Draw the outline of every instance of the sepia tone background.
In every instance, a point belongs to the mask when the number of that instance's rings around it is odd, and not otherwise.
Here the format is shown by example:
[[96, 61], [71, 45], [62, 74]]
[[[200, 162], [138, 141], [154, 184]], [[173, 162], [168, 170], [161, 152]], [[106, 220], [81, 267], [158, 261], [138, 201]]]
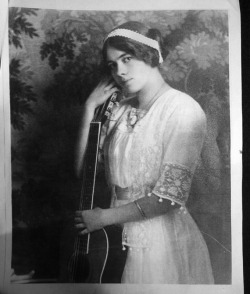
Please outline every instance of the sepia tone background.
[[215, 281], [219, 284], [231, 284], [230, 179], [230, 123], [229, 110], [228, 17], [226, 11], [120, 11], [105, 12], [93, 11], [67, 11], [15, 8], [9, 8], [10, 80], [10, 93], [12, 136], [12, 188], [13, 234], [12, 266], [20, 275], [35, 268], [37, 278], [57, 280], [60, 274], [60, 263], [65, 235], [64, 228], [78, 200], [80, 182], [74, 175], [74, 151], [81, 113], [83, 103], [100, 77], [100, 52], [104, 36], [115, 26], [129, 20], [141, 21], [160, 30], [164, 37], [164, 43], [170, 52], [161, 69], [166, 81], [172, 86], [191, 95], [201, 106], [207, 115], [208, 129], [200, 164], [196, 173], [188, 205], [190, 211], [202, 232], [208, 245], [215, 275]]

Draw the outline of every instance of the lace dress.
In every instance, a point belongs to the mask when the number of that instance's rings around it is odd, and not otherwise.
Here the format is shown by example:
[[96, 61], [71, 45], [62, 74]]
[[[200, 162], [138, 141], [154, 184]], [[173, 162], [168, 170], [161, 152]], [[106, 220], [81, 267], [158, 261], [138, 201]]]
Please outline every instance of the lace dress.
[[[190, 96], [171, 88], [158, 98], [147, 112], [140, 113], [138, 122], [131, 126], [131, 112], [135, 111], [132, 105], [133, 98], [123, 100], [114, 110], [109, 120], [104, 126], [102, 139], [107, 177], [112, 190], [112, 206], [114, 207], [122, 205], [144, 196], [150, 197], [152, 192], [159, 197], [159, 201], [163, 203], [162, 198], [170, 200], [173, 208], [169, 213], [150, 219], [134, 222], [129, 222], [124, 225], [122, 242], [124, 247], [128, 252], [126, 263], [122, 278], [122, 283], [153, 283], [176, 284], [213, 284], [213, 276], [207, 247], [201, 234], [196, 224], [185, 207], [185, 203], [188, 198], [193, 173], [198, 163], [206, 128], [206, 121], [205, 116], [199, 105]], [[180, 204], [181, 208], [175, 204]]]

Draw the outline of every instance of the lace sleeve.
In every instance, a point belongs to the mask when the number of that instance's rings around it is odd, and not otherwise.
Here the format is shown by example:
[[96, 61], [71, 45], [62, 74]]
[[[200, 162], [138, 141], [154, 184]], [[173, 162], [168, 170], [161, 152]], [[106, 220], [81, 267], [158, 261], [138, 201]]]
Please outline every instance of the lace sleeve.
[[192, 174], [190, 170], [178, 164], [165, 163], [162, 168], [161, 175], [154, 188], [153, 193], [161, 198], [164, 198], [177, 203], [181, 205], [184, 205], [188, 198], [190, 188], [192, 179]]
[[188, 198], [192, 180], [192, 177], [200, 157], [200, 155], [206, 131], [206, 117], [198, 103], [189, 100], [186, 104], [179, 105], [173, 113], [171, 117], [164, 126], [163, 134], [163, 157], [158, 180], [152, 191], [157, 197], [168, 199], [174, 203], [177, 203], [184, 206]]

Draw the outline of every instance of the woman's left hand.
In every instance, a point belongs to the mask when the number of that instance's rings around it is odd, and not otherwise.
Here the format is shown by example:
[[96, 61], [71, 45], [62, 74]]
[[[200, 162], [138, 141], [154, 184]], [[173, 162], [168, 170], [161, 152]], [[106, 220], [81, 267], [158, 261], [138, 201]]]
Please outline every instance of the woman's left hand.
[[102, 218], [102, 211], [104, 211], [100, 208], [95, 208], [91, 210], [77, 211], [76, 210], [75, 217], [75, 228], [80, 231], [79, 232], [80, 235], [84, 235], [89, 233], [103, 228], [104, 226]]

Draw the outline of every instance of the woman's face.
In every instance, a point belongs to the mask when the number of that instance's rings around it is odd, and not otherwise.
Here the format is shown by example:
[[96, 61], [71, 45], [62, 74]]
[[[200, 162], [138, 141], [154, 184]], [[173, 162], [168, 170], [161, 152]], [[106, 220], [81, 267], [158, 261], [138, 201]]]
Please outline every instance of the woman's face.
[[118, 50], [112, 47], [107, 47], [107, 63], [110, 69], [112, 76], [117, 84], [124, 89], [127, 93], [135, 93], [145, 89], [149, 86], [150, 80], [150, 76], [152, 72], [152, 67], [143, 61], [137, 59], [133, 56], [123, 51]]

